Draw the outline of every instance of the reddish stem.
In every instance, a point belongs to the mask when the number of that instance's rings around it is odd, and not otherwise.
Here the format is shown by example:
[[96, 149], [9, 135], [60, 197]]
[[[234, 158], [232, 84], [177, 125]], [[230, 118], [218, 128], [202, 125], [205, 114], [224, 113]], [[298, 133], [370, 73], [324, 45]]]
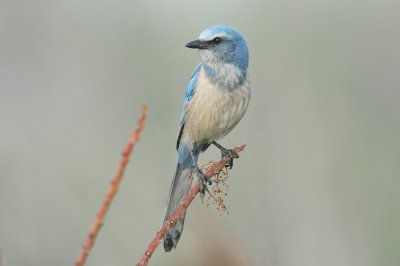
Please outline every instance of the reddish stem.
[[148, 109], [145, 104], [142, 109], [142, 113], [140, 119], [138, 120], [136, 129], [130, 138], [128, 143], [125, 148], [123, 152], [121, 160], [117, 171], [100, 208], [97, 214], [93, 225], [82, 248], [79, 256], [76, 262], [75, 266], [83, 266], [90, 251], [94, 244], [96, 238], [104, 221], [105, 216], [114, 197], [117, 191], [121, 181], [127, 164], [132, 151], [135, 144], [139, 139], [144, 126]]

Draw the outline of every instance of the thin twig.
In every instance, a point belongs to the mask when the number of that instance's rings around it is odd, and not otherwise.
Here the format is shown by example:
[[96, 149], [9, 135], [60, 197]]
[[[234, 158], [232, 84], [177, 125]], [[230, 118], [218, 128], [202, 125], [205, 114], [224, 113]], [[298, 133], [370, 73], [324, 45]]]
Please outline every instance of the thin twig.
[[[137, 264], [137, 266], [146, 266], [150, 258], [154, 252], [158, 245], [165, 235], [169, 230], [172, 224], [179, 219], [184, 215], [185, 211], [199, 192], [201, 188], [201, 181], [197, 181], [193, 188], [192, 188], [190, 192], [184, 199], [180, 205], [176, 210], [170, 217], [163, 225], [149, 245], [141, 259]], [[212, 165], [205, 174], [206, 177], [211, 177], [220, 172], [224, 167], [228, 161], [228, 157], [224, 157], [222, 160]], [[245, 144], [234, 149], [235, 152], [238, 153], [244, 150]]]
[[123, 151], [122, 158], [119, 165], [117, 172], [114, 177], [106, 195], [100, 208], [96, 216], [96, 218], [88, 236], [82, 248], [79, 256], [76, 262], [75, 266], [83, 266], [88, 255], [93, 245], [103, 223], [108, 209], [117, 191], [122, 178], [131, 153], [135, 144], [139, 139], [144, 126], [148, 109], [145, 104], [142, 109], [142, 113], [140, 118], [137, 123], [137, 128], [131, 136], [128, 143]]

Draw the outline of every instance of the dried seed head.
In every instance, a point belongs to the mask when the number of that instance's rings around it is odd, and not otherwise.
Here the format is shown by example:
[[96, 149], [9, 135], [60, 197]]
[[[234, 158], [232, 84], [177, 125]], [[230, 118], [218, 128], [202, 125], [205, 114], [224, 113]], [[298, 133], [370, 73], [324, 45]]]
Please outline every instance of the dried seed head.
[[[228, 195], [228, 191], [229, 185], [227, 184], [228, 174], [227, 168], [215, 173], [210, 179], [212, 181], [212, 185], [209, 189], [207, 186], [206, 190], [209, 196], [205, 199], [204, 194], [202, 198], [202, 202], [206, 204], [207, 207], [214, 205], [218, 211], [220, 215], [229, 214], [227, 206], [225, 205], [223, 197]], [[201, 168], [205, 173], [215, 164], [213, 162], [209, 162]]]

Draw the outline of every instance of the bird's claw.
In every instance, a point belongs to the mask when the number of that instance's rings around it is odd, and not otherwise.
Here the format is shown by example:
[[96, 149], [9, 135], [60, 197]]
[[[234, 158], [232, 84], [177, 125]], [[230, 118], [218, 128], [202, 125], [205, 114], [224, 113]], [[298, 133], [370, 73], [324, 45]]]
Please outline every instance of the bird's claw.
[[228, 160], [228, 161], [225, 166], [227, 170], [228, 168], [231, 169], [232, 169], [233, 165], [233, 161], [234, 157], [235, 159], [239, 158], [239, 156], [235, 151], [231, 149], [227, 149], [222, 146], [216, 142], [214, 141], [211, 143], [214, 144], [219, 150], [220, 148], [222, 158], [226, 157]]
[[230, 149], [223, 149], [225, 150], [221, 150], [221, 154], [222, 158], [226, 157], [228, 160], [225, 166], [225, 168], [230, 169], [228, 170], [232, 169], [233, 165], [233, 159], [238, 159], [239, 157], [239, 156], [234, 150]]
[[210, 185], [212, 184], [212, 182], [210, 178], [205, 175], [204, 174], [198, 166], [196, 166], [196, 172], [198, 177], [201, 182], [201, 186], [200, 191], [201, 196], [204, 197], [206, 189], [207, 189], [207, 184]]

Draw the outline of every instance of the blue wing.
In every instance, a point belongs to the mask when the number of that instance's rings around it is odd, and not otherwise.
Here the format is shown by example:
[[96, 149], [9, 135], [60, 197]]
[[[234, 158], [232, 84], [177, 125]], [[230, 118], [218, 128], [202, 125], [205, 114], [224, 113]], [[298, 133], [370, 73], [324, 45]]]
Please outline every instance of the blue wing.
[[197, 65], [192, 75], [188, 85], [186, 89], [185, 98], [185, 104], [187, 104], [192, 98], [195, 92], [196, 85], [198, 76], [199, 76], [200, 71], [201, 67], [201, 64]]
[[185, 118], [186, 106], [191, 100], [192, 99], [195, 92], [197, 83], [197, 79], [199, 75], [201, 67], [201, 64], [200, 64], [198, 65], [197, 65], [192, 75], [188, 85], [186, 89], [184, 100], [184, 103], [182, 108], [182, 112], [181, 119], [180, 118], [181, 126], [184, 122]]
[[177, 149], [178, 149], [183, 130], [185, 122], [186, 111], [186, 107], [187, 105], [191, 100], [192, 99], [196, 89], [197, 81], [201, 68], [201, 64], [198, 64], [193, 72], [185, 93], [184, 102], [182, 109], [182, 112], [180, 120], [180, 129], [177, 141], [177, 146], [176, 144]]

